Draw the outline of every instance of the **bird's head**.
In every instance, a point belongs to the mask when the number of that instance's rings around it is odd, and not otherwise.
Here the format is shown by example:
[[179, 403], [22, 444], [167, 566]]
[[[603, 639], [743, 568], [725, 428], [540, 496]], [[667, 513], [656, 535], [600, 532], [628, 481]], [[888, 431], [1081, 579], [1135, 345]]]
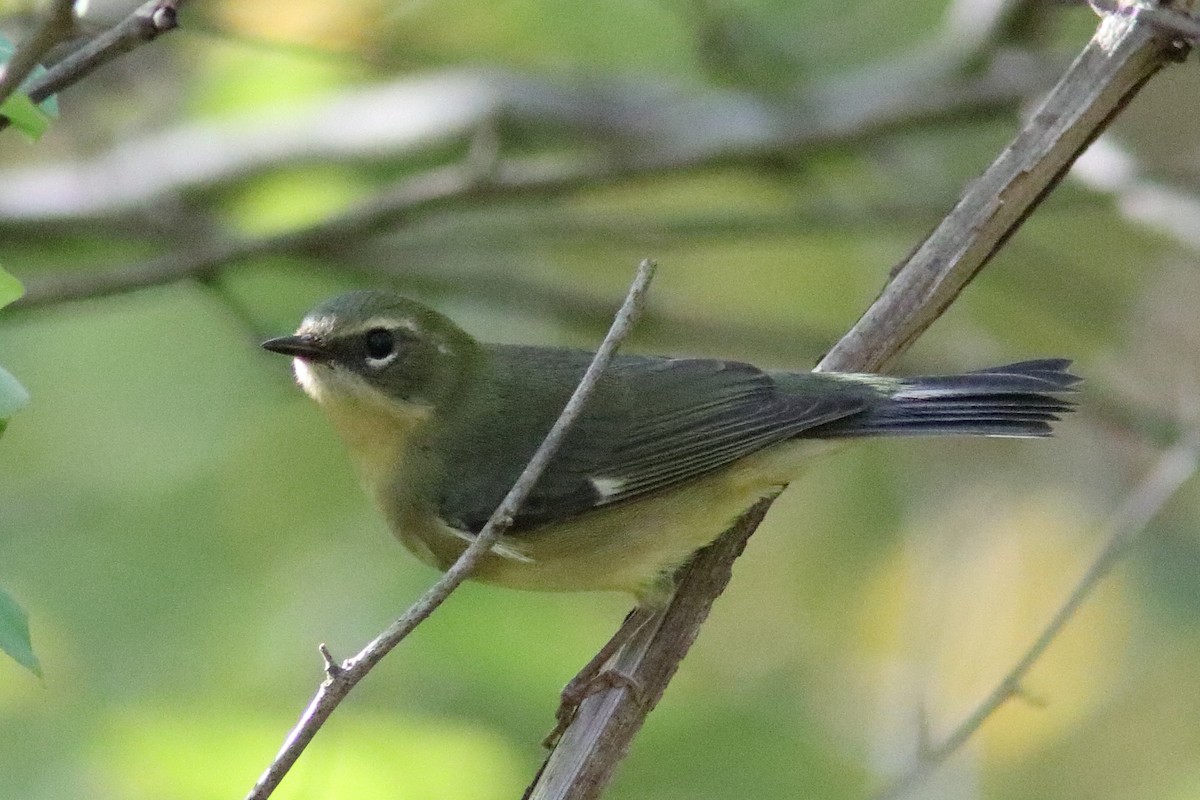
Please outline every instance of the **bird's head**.
[[309, 311], [294, 335], [271, 339], [261, 344], [265, 349], [293, 357], [296, 376], [303, 389], [322, 406], [338, 406], [354, 401], [404, 414], [433, 409], [458, 395], [478, 358], [479, 344], [446, 317], [420, 304], [394, 294], [377, 291], [357, 291], [330, 298]]

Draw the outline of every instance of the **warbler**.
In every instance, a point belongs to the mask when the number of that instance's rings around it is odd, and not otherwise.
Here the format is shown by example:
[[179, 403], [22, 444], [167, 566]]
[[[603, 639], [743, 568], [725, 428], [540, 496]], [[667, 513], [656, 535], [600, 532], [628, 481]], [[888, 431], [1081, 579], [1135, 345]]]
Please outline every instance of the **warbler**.
[[[899, 378], [873, 374], [766, 371], [738, 361], [619, 354], [606, 370], [584, 410], [508, 530], [476, 568], [473, 579], [511, 587], [546, 590], [615, 590], [633, 593], [642, 607], [658, 607], [669, 597], [673, 571], [759, 500], [795, 479], [809, 457], [839, 440], [871, 436], [944, 435], [1046, 437], [1060, 414], [1073, 407], [1062, 395], [1078, 383], [1066, 359], [1031, 360], [964, 374]], [[310, 311], [295, 334], [263, 342], [265, 349], [293, 357], [297, 381], [325, 412], [394, 534], [421, 561], [445, 571], [486, 523], [555, 421], [593, 356], [587, 350], [480, 343], [442, 314], [409, 299], [381, 291], [357, 291], [331, 298]]]

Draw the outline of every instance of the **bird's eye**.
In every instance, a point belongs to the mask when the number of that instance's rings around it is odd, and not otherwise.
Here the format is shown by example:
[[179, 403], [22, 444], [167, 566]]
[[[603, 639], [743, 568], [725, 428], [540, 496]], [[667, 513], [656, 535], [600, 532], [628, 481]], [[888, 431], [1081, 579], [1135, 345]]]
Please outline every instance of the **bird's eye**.
[[392, 332], [384, 328], [374, 328], [366, 332], [365, 337], [366, 352], [369, 358], [376, 360], [386, 359], [394, 353], [395, 341]]

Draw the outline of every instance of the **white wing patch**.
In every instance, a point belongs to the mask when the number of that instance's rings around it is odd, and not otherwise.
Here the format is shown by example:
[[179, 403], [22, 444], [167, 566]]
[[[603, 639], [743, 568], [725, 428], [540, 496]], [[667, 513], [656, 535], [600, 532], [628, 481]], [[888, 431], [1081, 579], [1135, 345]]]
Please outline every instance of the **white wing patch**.
[[602, 501], [607, 500], [618, 494], [627, 483], [625, 480], [619, 478], [605, 477], [594, 477], [589, 479], [591, 484], [598, 494]]

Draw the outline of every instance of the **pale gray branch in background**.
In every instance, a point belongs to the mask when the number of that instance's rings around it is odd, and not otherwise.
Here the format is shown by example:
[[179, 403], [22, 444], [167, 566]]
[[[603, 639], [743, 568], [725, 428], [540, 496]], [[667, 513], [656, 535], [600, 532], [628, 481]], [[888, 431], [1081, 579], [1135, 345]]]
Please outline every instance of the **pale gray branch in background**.
[[341, 93], [310, 105], [249, 119], [196, 123], [121, 143], [93, 159], [0, 170], [0, 219], [32, 222], [67, 218], [92, 219], [137, 212], [165, 196], [197, 193], [291, 164], [343, 161], [393, 161], [467, 141], [477, 130], [501, 120], [520, 126], [568, 132], [590, 159], [611, 162], [615, 169], [633, 174], [728, 162], [745, 162], [782, 155], [793, 158], [824, 147], [985, 110], [1010, 110], [1049, 86], [1057, 69], [1030, 53], [1016, 49], [997, 51], [984, 68], [965, 70], [959, 59], [930, 60], [901, 69], [891, 61], [799, 89], [786, 106], [748, 92], [608, 79], [568, 82], [498, 70], [454, 70]]
[[[547, 197], [645, 175], [672, 174], [779, 157], [794, 159], [824, 147], [838, 147], [890, 130], [950, 119], [969, 110], [1011, 108], [1049, 82], [1046, 66], [1022, 51], [1000, 48], [981, 31], [970, 39], [996, 52], [983, 67], [967, 68], [961, 47], [943, 61], [911, 56], [902, 69], [889, 62], [814, 86], [797, 97], [786, 112], [756, 96], [724, 90], [684, 91], [640, 84], [563, 86], [496, 72], [458, 72], [366, 90], [258, 127], [248, 138], [232, 126], [198, 126], [123, 144], [89, 164], [73, 162], [0, 172], [0, 216], [13, 227], [64, 218], [83, 220], [159, 205], [164, 194], [190, 191], [295, 159], [338, 156], [383, 157], [430, 148], [466, 136], [503, 115], [508, 119], [569, 128], [629, 144], [621, 154], [598, 146], [592, 154], [501, 160], [484, 175], [472, 163], [439, 168], [405, 179], [345, 212], [301, 229], [244, 240], [206, 239], [192, 248], [108, 272], [92, 269], [28, 280], [22, 308], [112, 294], [191, 278], [208, 279], [234, 264], [267, 254], [329, 255], [407, 222], [415, 215], [442, 207], [464, 207], [511, 198]], [[957, 27], [948, 24], [944, 40], [960, 39]], [[989, 17], [997, 28], [1006, 15], [995, 11]], [[393, 113], [398, 106], [417, 110], [404, 114]]]
[[574, 159], [532, 158], [501, 164], [480, 176], [471, 164], [433, 168], [425, 173], [401, 180], [369, 201], [307, 227], [251, 239], [212, 242], [196, 249], [174, 252], [143, 263], [109, 272], [83, 271], [29, 281], [19, 306], [29, 308], [74, 300], [99, 297], [190, 279], [207, 279], [235, 263], [268, 254], [323, 255], [362, 242], [421, 213], [450, 204], [537, 194], [544, 197], [610, 182], [618, 177], [607, 164]]
[[[402, 181], [348, 211], [304, 228], [255, 239], [219, 241], [109, 273], [94, 270], [28, 281], [23, 307], [95, 297], [196, 277], [206, 277], [238, 261], [270, 253], [324, 252], [398, 225], [417, 212], [442, 205], [547, 196], [640, 176], [673, 174], [777, 156], [795, 158], [822, 147], [843, 146], [850, 140], [904, 126], [943, 120], [992, 102], [1011, 106], [1042, 81], [1025, 77], [1018, 88], [996, 80], [985, 75], [968, 79], [988, 88], [985, 92], [956, 85], [930, 85], [928, 73], [913, 77], [894, 93], [871, 93], [869, 100], [852, 100], [852, 94], [864, 90], [864, 79], [851, 80], [837, 90], [829, 89], [802, 114], [796, 114], [790, 131], [775, 112], [750, 112], [740, 100], [736, 109], [722, 103], [687, 101], [687, 111], [670, 111], [673, 104], [645, 95], [619, 110], [596, 94], [583, 93], [571, 101], [581, 106], [599, 102], [608, 125], [637, 125], [639, 129], [620, 128], [619, 135], [646, 136], [655, 146], [617, 158], [611, 153], [502, 160], [484, 176], [471, 165], [441, 167]], [[66, 214], [75, 218], [112, 212], [131, 203], [148, 205], [170, 185], [173, 190], [187, 188], [189, 177], [171, 174], [171, 164], [202, 164], [216, 151], [198, 132], [158, 148], [124, 144], [93, 169], [72, 164], [0, 173], [0, 217], [36, 222]], [[218, 139], [221, 152], [262, 149]], [[470, 127], [461, 121], [449, 126], [457, 136]], [[724, 119], [746, 114], [752, 122], [730, 123]], [[707, 129], [701, 139], [683, 140], [697, 129]], [[270, 138], [272, 148], [289, 140], [280, 131], [281, 140]], [[467, 116], [476, 123], [485, 117], [480, 111]], [[663, 117], [661, 123], [649, 123], [656, 113]], [[358, 118], [342, 113], [335, 118]]]

